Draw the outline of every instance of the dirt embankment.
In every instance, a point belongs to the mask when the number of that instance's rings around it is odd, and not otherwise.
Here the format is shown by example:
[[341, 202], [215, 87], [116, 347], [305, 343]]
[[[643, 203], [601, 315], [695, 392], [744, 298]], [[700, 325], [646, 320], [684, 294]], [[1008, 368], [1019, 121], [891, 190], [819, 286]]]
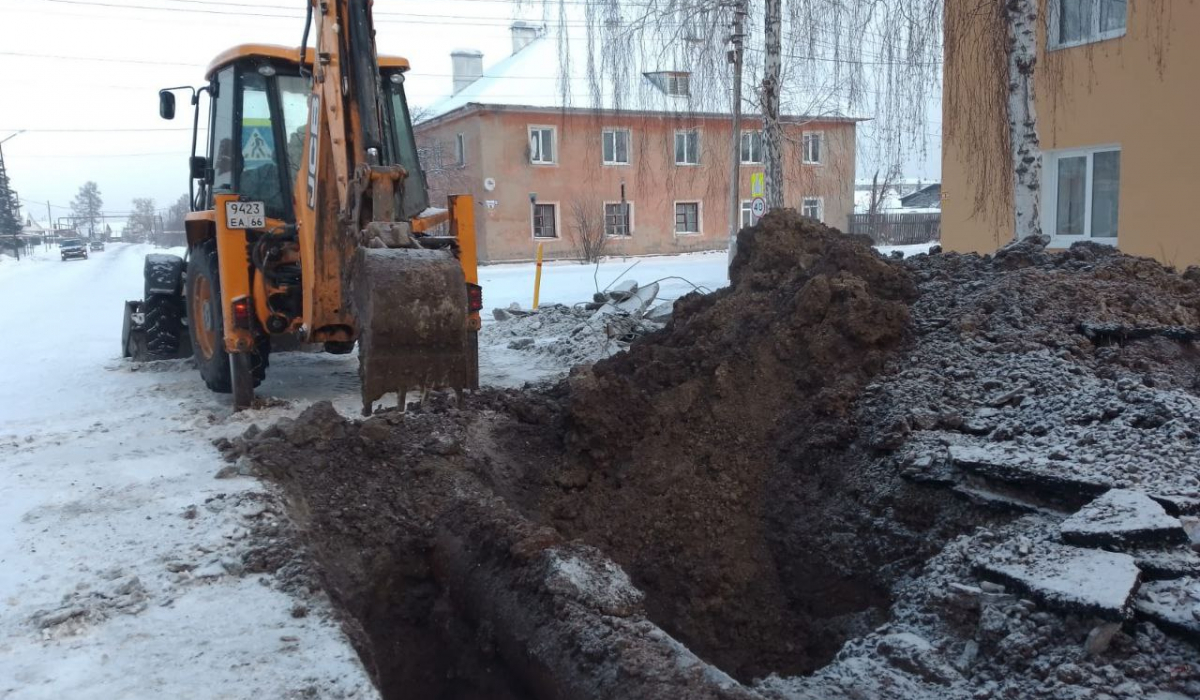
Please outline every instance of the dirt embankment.
[[[875, 254], [867, 240], [844, 236], [789, 212], [765, 218], [760, 226], [742, 233], [730, 287], [710, 296], [692, 295], [678, 302], [671, 325], [623, 353], [570, 377], [564, 434], [569, 456], [547, 481], [567, 488], [545, 488], [539, 511], [553, 513], [558, 530], [596, 545], [627, 567], [647, 594], [650, 616], [704, 657], [745, 680], [773, 672], [804, 673], [826, 663], [846, 638], [876, 624], [888, 603], [893, 563], [921, 556], [923, 529], [937, 526], [938, 512], [893, 475], [868, 473], [869, 456], [852, 447], [858, 430], [852, 407], [862, 387], [905, 341], [916, 290], [905, 270]], [[880, 528], [874, 520], [899, 502], [899, 517]]]
[[[1158, 679], [1144, 665], [1187, 656], [1161, 634], [1117, 635], [1112, 658], [1081, 658], [1091, 620], [1039, 611], [1032, 632], [1027, 601], [976, 580], [977, 559], [1011, 536], [1054, 539], [1060, 510], [1109, 487], [1150, 489], [1171, 504], [1200, 503], [1197, 359], [1190, 335], [1200, 326], [1197, 278], [1090, 245], [1052, 256], [1038, 240], [1011, 246], [994, 257], [938, 255], [903, 262], [883, 260], [862, 240], [781, 211], [743, 234], [729, 289], [680, 299], [668, 328], [542, 392], [481, 392], [459, 406], [442, 399], [354, 424], [318, 404], [299, 419], [230, 445], [230, 458], [245, 455], [284, 484], [323, 574], [385, 696], [412, 698], [655, 698], [1024, 697], [1058, 683], [1079, 697], [1125, 680], [1164, 689], [1200, 688], [1200, 664]], [[1027, 653], [1079, 665], [1081, 674], [1051, 678]]]

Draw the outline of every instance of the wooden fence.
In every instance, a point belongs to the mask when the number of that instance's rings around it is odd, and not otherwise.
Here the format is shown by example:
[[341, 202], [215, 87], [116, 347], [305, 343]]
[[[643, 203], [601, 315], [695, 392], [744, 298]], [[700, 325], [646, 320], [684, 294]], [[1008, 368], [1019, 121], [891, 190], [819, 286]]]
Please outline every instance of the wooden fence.
[[848, 232], [854, 234], [864, 234], [870, 236], [877, 245], [904, 245], [935, 242], [940, 240], [940, 231], [941, 217], [940, 213], [882, 213], [874, 215], [866, 214], [850, 214]]

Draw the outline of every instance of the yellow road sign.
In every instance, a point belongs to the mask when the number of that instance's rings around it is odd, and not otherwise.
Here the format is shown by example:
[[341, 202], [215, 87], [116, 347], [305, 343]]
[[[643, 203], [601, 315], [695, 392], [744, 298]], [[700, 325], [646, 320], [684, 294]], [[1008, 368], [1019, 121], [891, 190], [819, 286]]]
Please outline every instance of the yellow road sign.
[[751, 197], [763, 197], [765, 192], [764, 181], [764, 173], [760, 172], [751, 174]]

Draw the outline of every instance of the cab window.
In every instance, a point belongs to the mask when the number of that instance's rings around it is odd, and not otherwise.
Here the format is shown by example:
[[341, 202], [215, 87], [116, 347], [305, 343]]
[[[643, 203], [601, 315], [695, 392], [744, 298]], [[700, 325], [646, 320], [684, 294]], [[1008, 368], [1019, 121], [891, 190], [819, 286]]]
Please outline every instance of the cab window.
[[418, 157], [413, 130], [403, 88], [403, 75], [399, 73], [384, 76], [384, 82], [389, 92], [389, 113], [392, 135], [389, 145], [391, 160], [403, 166], [408, 173], [402, 193], [402, 213], [405, 218], [417, 216], [429, 206], [428, 194], [424, 175]]
[[287, 202], [282, 189], [282, 173], [279, 165], [283, 154], [279, 153], [273, 119], [267, 78], [256, 72], [247, 71], [243, 73], [242, 118], [240, 140], [240, 150], [242, 169], [238, 190], [240, 194], [250, 199], [264, 201], [268, 217], [287, 218]]
[[[236, 100], [233, 77], [234, 67], [227, 67], [218, 73], [214, 82], [216, 89], [216, 96], [213, 100], [210, 108], [211, 114], [209, 159], [214, 171], [212, 191], [234, 191], [234, 172], [236, 165], [236, 153], [233, 147], [234, 129], [234, 107]], [[211, 193], [208, 205], [212, 206]]]
[[307, 79], [297, 76], [289, 76], [279, 75], [277, 79], [283, 118], [284, 133], [287, 141], [286, 150], [288, 176], [287, 183], [288, 188], [293, 190], [300, 170], [303, 157], [303, 145], [307, 134], [308, 102], [311, 88]]

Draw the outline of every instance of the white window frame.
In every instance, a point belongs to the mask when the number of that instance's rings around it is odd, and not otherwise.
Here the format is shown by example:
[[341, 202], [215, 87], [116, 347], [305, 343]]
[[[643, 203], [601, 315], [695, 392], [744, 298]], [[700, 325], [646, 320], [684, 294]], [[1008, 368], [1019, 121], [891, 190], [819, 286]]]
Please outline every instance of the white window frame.
[[[530, 226], [531, 236], [534, 241], [547, 241], [558, 240], [562, 238], [561, 217], [561, 208], [558, 201], [539, 201], [533, 203], [531, 207], [531, 213]], [[540, 236], [536, 235], [536, 207], [541, 205], [554, 206], [554, 225], [555, 235], [551, 237]]]
[[619, 201], [606, 201], [602, 203], [602, 214], [604, 221], [604, 229], [606, 238], [617, 240], [626, 240], [633, 237], [635, 230], [635, 209], [634, 202], [627, 200], [624, 203], [628, 205], [628, 231], [626, 235], [608, 234], [607, 217], [607, 206], [612, 205], [619, 205], [623, 203]]
[[[746, 165], [759, 165], [763, 163], [762, 151], [763, 149], [763, 134], [762, 130], [742, 130], [739, 145], [739, 159], [741, 164]], [[758, 134], [758, 156], [757, 160], [753, 159], [754, 154], [753, 141], [753, 135]], [[747, 160], [745, 156], [746, 146], [746, 142], [748, 135], [750, 138], [750, 152], [751, 159]]]
[[[527, 144], [530, 149], [529, 154], [529, 163], [535, 165], [556, 165], [558, 152], [557, 143], [557, 131], [556, 127], [549, 125], [528, 125], [527, 130]], [[534, 131], [549, 130], [551, 134], [550, 138], [551, 160], [535, 160], [532, 144]]]
[[[702, 133], [700, 129], [675, 129], [672, 147], [676, 166], [689, 167], [694, 167], [700, 165], [700, 153], [702, 145]], [[682, 162], [678, 160], [678, 140], [681, 135], [689, 134], [693, 132], [696, 136], [696, 151], [693, 155], [695, 161], [689, 162]], [[685, 138], [684, 156], [687, 157], [687, 143]]]
[[669, 96], [682, 97], [686, 97], [690, 95], [690, 73], [667, 73], [665, 76], [665, 91]]
[[1100, 19], [1099, 0], [1078, 0], [1082, 3], [1085, 2], [1093, 4], [1093, 25], [1090, 34], [1079, 40], [1063, 42], [1059, 40], [1061, 33], [1061, 3], [1065, 0], [1047, 0], [1049, 9], [1047, 20], [1047, 50], [1058, 50], [1100, 42], [1124, 36], [1127, 32], [1129, 17], [1129, 4], [1132, 0], [1126, 3], [1126, 21], [1123, 27], [1102, 32], [1099, 27]]
[[[1093, 237], [1092, 232], [1092, 214], [1094, 179], [1094, 155], [1098, 153], [1113, 152], [1122, 153], [1120, 144], [1109, 144], [1082, 148], [1053, 150], [1043, 152], [1042, 204], [1041, 219], [1043, 233], [1051, 237], [1050, 248], [1065, 248], [1080, 240], [1118, 247], [1121, 234], [1119, 223], [1116, 237]], [[1087, 157], [1087, 166], [1085, 179], [1084, 234], [1079, 236], [1057, 235], [1058, 183], [1059, 160], [1074, 157]], [[1118, 186], [1118, 208], [1122, 187], [1119, 181]]]
[[[703, 235], [703, 200], [697, 199], [690, 199], [686, 200], [674, 200], [672, 210], [672, 229], [676, 237], [691, 236], [698, 236]], [[697, 205], [697, 231], [681, 232], [677, 230], [677, 218], [678, 214], [677, 209], [679, 204], [693, 204]]]
[[[601, 146], [602, 164], [608, 166], [628, 166], [631, 162], [632, 136], [630, 128], [611, 127], [602, 129], [602, 141]], [[626, 161], [615, 160], [617, 157], [617, 147], [615, 134], [623, 132], [625, 134], [626, 142]], [[613, 134], [613, 154], [614, 160], [608, 160], [605, 153], [606, 147], [606, 140], [610, 134]]]
[[455, 148], [456, 166], [461, 167], [466, 165], [465, 133], [460, 132], [455, 135]]
[[817, 213], [816, 220], [824, 223], [824, 204], [823, 197], [819, 196], [805, 196], [807, 197], [802, 197], [800, 211], [801, 215], [808, 216], [805, 212], [808, 207], [808, 203], [815, 201], [816, 203]]
[[[801, 144], [802, 154], [802, 163], [806, 165], [823, 165], [825, 161], [826, 141], [824, 131], [804, 131], [802, 134]], [[810, 137], [816, 138], [818, 143], [818, 158], [812, 161], [809, 156], [809, 141]]]
[[747, 228], [753, 225], [753, 215], [752, 210], [753, 200], [741, 200], [740, 207], [740, 216], [739, 218], [742, 228]]

